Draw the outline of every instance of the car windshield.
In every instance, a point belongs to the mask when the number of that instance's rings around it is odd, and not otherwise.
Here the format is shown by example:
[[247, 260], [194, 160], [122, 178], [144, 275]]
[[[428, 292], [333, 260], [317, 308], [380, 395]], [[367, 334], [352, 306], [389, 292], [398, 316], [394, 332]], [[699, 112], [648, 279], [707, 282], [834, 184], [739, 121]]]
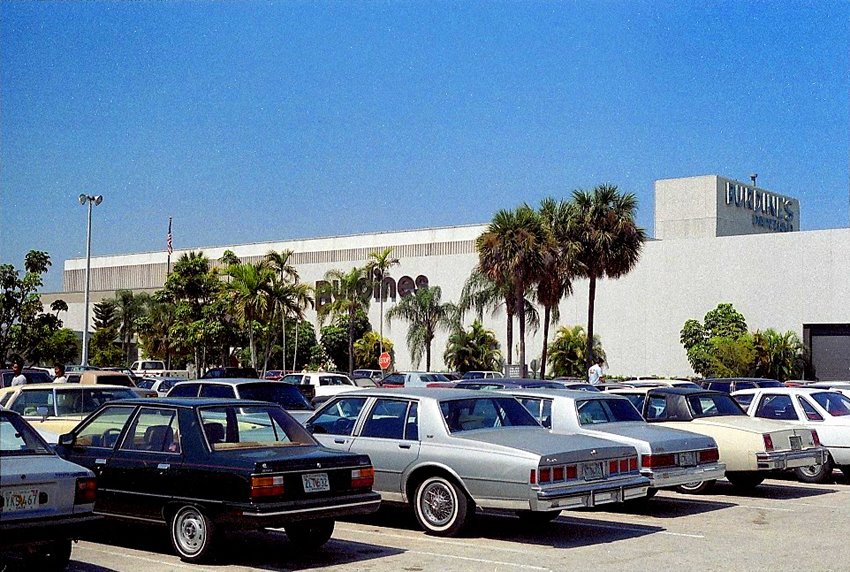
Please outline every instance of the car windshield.
[[312, 436], [296, 421], [277, 406], [264, 407], [260, 406], [241, 407], [237, 406], [213, 406], [200, 408], [199, 413], [207, 439], [212, 451], [279, 446], [318, 445]]
[[451, 434], [470, 430], [519, 426], [540, 426], [534, 418], [519, 402], [512, 398], [487, 398], [458, 399], [440, 402], [441, 411]]
[[45, 441], [21, 419], [17, 416], [6, 414], [0, 414], [0, 457], [28, 455], [53, 455]]
[[241, 398], [260, 401], [267, 401], [275, 403], [288, 410], [300, 410], [311, 411], [314, 409], [298, 388], [288, 384], [270, 383], [256, 383], [254, 384], [245, 384], [239, 385], [239, 393]]
[[776, 380], [764, 380], [756, 382], [757, 387], [766, 388], [784, 387], [784, 384]]
[[820, 392], [812, 394], [812, 398], [832, 416], [843, 416], [850, 415], [850, 400], [845, 395], [835, 392]]
[[450, 381], [445, 375], [437, 373], [432, 374], [422, 374], [420, 377], [421, 381], [426, 382], [441, 382]]
[[136, 386], [139, 388], [146, 389], [151, 389], [153, 385], [155, 382], [155, 380], [142, 378], [144, 379], [137, 380]]
[[584, 425], [616, 422], [643, 421], [642, 417], [628, 399], [591, 399], [577, 401], [576, 406], [579, 416], [580, 424]]
[[719, 395], [712, 394], [708, 395], [692, 395], [687, 397], [687, 401], [692, 414], [695, 418], [706, 417], [736, 415], [747, 415], [743, 410], [731, 396], [725, 394]]

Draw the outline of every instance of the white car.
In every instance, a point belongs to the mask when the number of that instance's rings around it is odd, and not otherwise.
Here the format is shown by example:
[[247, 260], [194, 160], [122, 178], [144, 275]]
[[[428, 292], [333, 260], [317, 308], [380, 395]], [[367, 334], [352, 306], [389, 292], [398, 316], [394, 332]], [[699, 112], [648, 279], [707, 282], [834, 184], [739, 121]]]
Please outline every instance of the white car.
[[346, 375], [337, 373], [323, 372], [299, 372], [285, 375], [279, 382], [288, 383], [294, 385], [311, 385], [315, 392], [312, 400], [314, 404], [326, 401], [330, 397], [339, 393], [361, 389]]
[[805, 386], [790, 388], [768, 388], [744, 390], [731, 394], [750, 416], [784, 421], [816, 430], [821, 442], [829, 451], [829, 456], [824, 464], [796, 468], [795, 472], [801, 481], [818, 483], [829, 481], [836, 466], [850, 479], [850, 398], [836, 391], [815, 388]]
[[574, 435], [579, 434], [607, 439], [635, 447], [639, 456], [639, 468], [642, 475], [650, 479], [650, 497], [658, 490], [697, 481], [715, 480], [724, 477], [725, 465], [718, 462], [719, 452], [715, 440], [711, 437], [692, 432], [647, 423], [627, 398], [603, 392], [571, 391], [544, 389], [512, 389], [499, 391], [512, 395], [545, 427], [558, 434]]

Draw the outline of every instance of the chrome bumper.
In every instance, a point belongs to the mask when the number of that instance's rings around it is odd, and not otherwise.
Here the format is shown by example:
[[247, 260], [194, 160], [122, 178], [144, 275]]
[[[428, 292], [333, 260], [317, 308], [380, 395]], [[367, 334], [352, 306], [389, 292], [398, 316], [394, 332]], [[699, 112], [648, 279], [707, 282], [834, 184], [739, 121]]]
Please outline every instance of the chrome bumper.
[[688, 467], [673, 467], [662, 469], [647, 469], [641, 473], [650, 479], [650, 487], [658, 489], [665, 488], [669, 488], [688, 483], [693, 482], [716, 480], [723, 478], [725, 474], [726, 465], [722, 463], [714, 463]]
[[823, 464], [827, 458], [827, 449], [822, 447], [793, 451], [756, 453], [758, 470], [776, 470], [789, 469], [807, 466]]
[[531, 510], [536, 511], [558, 510], [589, 507], [645, 497], [651, 482], [645, 477], [636, 475], [628, 478], [594, 482], [579, 482], [573, 485], [560, 486], [538, 491], [536, 499], [531, 501]]

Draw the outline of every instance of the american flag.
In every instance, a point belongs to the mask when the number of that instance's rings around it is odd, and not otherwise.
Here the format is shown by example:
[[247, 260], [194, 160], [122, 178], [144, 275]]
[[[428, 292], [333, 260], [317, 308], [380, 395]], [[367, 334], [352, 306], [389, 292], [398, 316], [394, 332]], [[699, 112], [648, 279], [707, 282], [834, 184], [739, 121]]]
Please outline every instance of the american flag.
[[172, 219], [173, 218], [169, 217], [169, 221], [167, 237], [167, 250], [169, 256], [173, 253], [172, 228]]

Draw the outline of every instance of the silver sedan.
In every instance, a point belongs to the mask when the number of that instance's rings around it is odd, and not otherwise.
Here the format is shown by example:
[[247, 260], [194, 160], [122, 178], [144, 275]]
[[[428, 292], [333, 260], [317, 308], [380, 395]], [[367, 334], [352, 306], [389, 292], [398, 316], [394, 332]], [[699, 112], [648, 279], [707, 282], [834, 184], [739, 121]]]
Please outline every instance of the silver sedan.
[[332, 448], [369, 455], [375, 468], [374, 490], [380, 493], [384, 501], [411, 504], [422, 529], [431, 534], [447, 536], [459, 534], [475, 511], [510, 511], [532, 521], [549, 521], [563, 509], [585, 507], [645, 497], [650, 482], [640, 475], [635, 447], [593, 437], [554, 435], [544, 428], [513, 398], [496, 393], [468, 390], [424, 388], [420, 389], [375, 389], [350, 392], [333, 397], [305, 423], [321, 443]]

